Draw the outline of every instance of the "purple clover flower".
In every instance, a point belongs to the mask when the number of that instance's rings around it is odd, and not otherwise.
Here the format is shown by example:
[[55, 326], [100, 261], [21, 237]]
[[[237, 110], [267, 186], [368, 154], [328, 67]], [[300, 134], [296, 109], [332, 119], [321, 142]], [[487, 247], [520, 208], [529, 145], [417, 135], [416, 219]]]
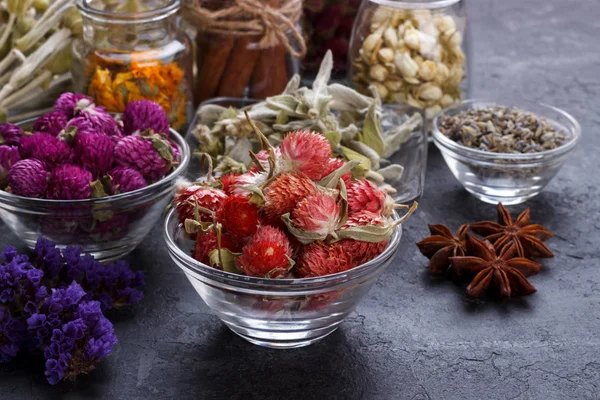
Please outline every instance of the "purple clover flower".
[[73, 155], [71, 147], [64, 140], [47, 133], [37, 132], [32, 135], [24, 136], [21, 141], [20, 152], [22, 158], [27, 159], [31, 158], [39, 160], [43, 162], [50, 168], [71, 162]]
[[114, 149], [115, 145], [113, 141], [109, 136], [102, 134], [82, 134], [78, 133], [75, 138], [75, 144], [74, 151], [76, 161], [83, 167], [92, 172], [93, 177], [103, 176], [109, 171], [114, 161]]
[[23, 130], [19, 127], [13, 124], [9, 123], [2, 123], [0, 126], [0, 144], [3, 144], [13, 146], [17, 146], [21, 143], [21, 138], [23, 135]]
[[163, 108], [157, 103], [147, 100], [141, 100], [128, 103], [124, 111], [123, 116], [124, 131], [125, 135], [139, 134], [139, 133], [149, 129], [156, 133], [168, 138], [170, 135], [170, 127], [167, 115]]
[[91, 106], [81, 110], [78, 116], [84, 119], [91, 124], [98, 133], [103, 133], [110, 136], [115, 135], [120, 135], [121, 133], [119, 125], [115, 119], [107, 112], [106, 112], [104, 107], [96, 106]]
[[[137, 170], [149, 181], [156, 181], [160, 179], [168, 173], [173, 160], [172, 147], [157, 135], [152, 135], [151, 137], [131, 136], [126, 136], [118, 142], [115, 148], [115, 161], [120, 166], [133, 168]], [[167, 147], [171, 150], [171, 154], [161, 153], [159, 149], [166, 149]]]
[[62, 113], [70, 119], [74, 117], [79, 110], [88, 107], [93, 104], [93, 99], [87, 96], [81, 94], [71, 93], [63, 93], [57, 100], [54, 105], [54, 111]]
[[15, 163], [21, 160], [18, 147], [5, 145], [0, 145], [0, 189], [4, 189], [8, 182], [8, 172], [12, 167]]
[[53, 136], [57, 136], [66, 126], [68, 122], [68, 116], [61, 112], [54, 111], [41, 116], [37, 119], [33, 126], [33, 131], [47, 133]]
[[135, 169], [127, 167], [117, 167], [108, 172], [112, 179], [112, 195], [134, 191], [147, 186], [146, 181], [140, 172]]
[[16, 162], [8, 172], [8, 186], [7, 190], [16, 195], [27, 197], [42, 198], [45, 194], [48, 187], [48, 177], [49, 175], [43, 162], [35, 159], [28, 159]]
[[65, 164], [53, 169], [50, 175], [47, 194], [47, 199], [64, 200], [77, 200], [90, 198], [91, 194], [91, 188], [90, 184], [93, 180], [92, 173], [76, 165]]

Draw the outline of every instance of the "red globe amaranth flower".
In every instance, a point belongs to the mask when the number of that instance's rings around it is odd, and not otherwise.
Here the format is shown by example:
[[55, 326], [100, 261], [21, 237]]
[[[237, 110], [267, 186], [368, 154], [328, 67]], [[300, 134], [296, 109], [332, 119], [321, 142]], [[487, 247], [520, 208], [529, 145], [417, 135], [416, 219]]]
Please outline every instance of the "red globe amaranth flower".
[[256, 205], [249, 203], [249, 197], [228, 196], [223, 202], [216, 214], [216, 220], [223, 225], [223, 229], [227, 232], [235, 236], [242, 237], [246, 237], [252, 235], [257, 231], [259, 223], [259, 211]]
[[[187, 219], [195, 219], [194, 212], [197, 206], [216, 212], [221, 208], [227, 196], [222, 190], [196, 185], [192, 185], [177, 192], [174, 202], [177, 210], [179, 220], [182, 224]], [[212, 216], [204, 212], [199, 211], [200, 221], [209, 222], [213, 221]]]
[[304, 174], [313, 180], [317, 181], [323, 178], [331, 156], [331, 148], [326, 138], [318, 133], [306, 130], [292, 132], [283, 139], [281, 146], [282, 160], [281, 160], [283, 172], [299, 172]]
[[42, 198], [46, 193], [48, 186], [48, 173], [43, 162], [35, 159], [29, 159], [16, 162], [8, 172], [8, 186], [7, 191], [19, 196], [37, 198]]
[[365, 179], [363, 180], [353, 180], [346, 183], [346, 187], [347, 191], [349, 212], [351, 214], [358, 213], [362, 211], [368, 211], [376, 214], [380, 214], [384, 211], [386, 200], [386, 194], [373, 183]]
[[[376, 243], [371, 242], [367, 242], [351, 239], [345, 239], [338, 242], [348, 254], [352, 256], [355, 266], [363, 264], [375, 258], [385, 250], [388, 244], [388, 241], [384, 241]], [[386, 222], [381, 215], [367, 211], [362, 211], [349, 217], [342, 229], [359, 226], [378, 225], [384, 225]]]
[[79, 166], [66, 164], [53, 169], [50, 175], [50, 179], [47, 194], [47, 199], [64, 200], [77, 200], [90, 198], [91, 194], [91, 188], [90, 183], [93, 179], [92, 173]]
[[232, 194], [236, 184], [237, 184], [237, 177], [240, 175], [231, 173], [227, 174], [220, 177], [220, 181], [223, 187], [222, 189], [227, 195], [231, 195]]
[[72, 162], [73, 154], [71, 147], [64, 141], [47, 133], [35, 133], [32, 135], [23, 137], [21, 141], [20, 151], [22, 159], [31, 158], [38, 159], [46, 164], [50, 168]]
[[287, 174], [279, 177], [266, 188], [265, 195], [266, 201], [263, 210], [265, 218], [270, 223], [280, 224], [281, 220], [281, 216], [287, 213], [291, 213], [299, 202], [308, 196], [318, 192], [314, 183], [305, 176], [298, 174]]
[[81, 94], [71, 93], [63, 93], [57, 100], [54, 105], [54, 111], [62, 113], [69, 118], [73, 118], [76, 114], [76, 112], [93, 104], [93, 100], [89, 97]]
[[103, 176], [109, 171], [114, 161], [114, 144], [110, 137], [104, 134], [95, 133], [93, 134], [85, 134], [78, 133], [75, 138], [75, 143], [74, 150], [76, 162], [91, 172], [94, 177]]
[[275, 227], [265, 226], [258, 229], [245, 246], [242, 251], [242, 255], [236, 259], [236, 266], [250, 276], [274, 278], [284, 276], [290, 267], [291, 250], [287, 238], [283, 232]]
[[[327, 167], [323, 175], [323, 177], [325, 177], [336, 171], [340, 168], [345, 164], [346, 164], [342, 159], [336, 158], [331, 158], [328, 162], [328, 163]], [[352, 176], [351, 172], [348, 172], [343, 175], [342, 174], [342, 178], [347, 185], [347, 182], [351, 180]]]
[[2, 123], [0, 126], [0, 144], [8, 145], [13, 146], [19, 146], [21, 141], [21, 137], [23, 136], [23, 130], [19, 127], [13, 124], [9, 123]]
[[266, 172], [258, 173], [260, 172], [249, 172], [244, 174], [237, 176], [234, 183], [231, 191], [232, 195], [244, 197], [245, 196], [250, 196], [252, 193], [248, 190], [243, 188], [243, 186], [252, 185], [261, 186], [267, 181], [268, 175]]
[[140, 172], [132, 168], [124, 167], [115, 167], [107, 173], [112, 179], [111, 183], [112, 185], [111, 195], [119, 194], [129, 192], [140, 189], [147, 186], [147, 184]]
[[[268, 160], [269, 152], [265, 150], [262, 150], [256, 154], [256, 157], [264, 171], [269, 171], [270, 165]], [[280, 164], [281, 156], [281, 149], [278, 147], [274, 149], [276, 173], [277, 171], [277, 165]], [[260, 172], [260, 168], [253, 162], [250, 168], [250, 172]]]
[[304, 278], [323, 276], [342, 272], [351, 269], [354, 265], [352, 254], [347, 252], [339, 243], [327, 244], [320, 242], [314, 242], [304, 247], [298, 259], [295, 270], [299, 277]]
[[148, 180], [155, 181], [167, 174], [171, 166], [170, 161], [162, 157], [150, 139], [139, 136], [125, 136], [116, 144], [114, 153], [116, 165], [133, 168], [137, 170]]
[[325, 237], [335, 231], [340, 223], [340, 208], [338, 203], [328, 195], [321, 193], [316, 193], [305, 198], [299, 202], [291, 214], [291, 219], [293, 226], [306, 232], [312, 232], [317, 233]]
[[[206, 233], [197, 235], [194, 248], [191, 255], [198, 261], [206, 265], [210, 265], [209, 257], [210, 253], [218, 248], [217, 233], [213, 230], [211, 230]], [[227, 249], [233, 253], [237, 253], [241, 251], [241, 245], [240, 241], [233, 238], [229, 235], [223, 232], [221, 235], [221, 249]]]
[[37, 119], [33, 126], [33, 132], [41, 132], [50, 134], [53, 136], [57, 136], [66, 126], [68, 122], [68, 118], [64, 113], [54, 111], [41, 116]]
[[160, 134], [166, 137], [170, 137], [170, 127], [167, 114], [159, 104], [148, 100], [141, 100], [128, 103], [123, 113], [124, 135], [131, 135], [150, 129], [155, 133]]
[[8, 173], [14, 164], [21, 160], [18, 147], [5, 145], [0, 145], [0, 189], [4, 189], [8, 181]]

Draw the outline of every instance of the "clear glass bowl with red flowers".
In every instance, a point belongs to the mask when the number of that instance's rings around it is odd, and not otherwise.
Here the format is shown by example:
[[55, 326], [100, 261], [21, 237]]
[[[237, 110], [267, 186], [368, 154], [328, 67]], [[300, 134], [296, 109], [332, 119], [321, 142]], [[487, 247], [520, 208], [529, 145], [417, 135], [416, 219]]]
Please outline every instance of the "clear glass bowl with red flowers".
[[[401, 224], [416, 208], [416, 202], [410, 207], [396, 204], [385, 189], [366, 179], [358, 160], [346, 162], [335, 157], [328, 141], [323, 135], [307, 130], [288, 132], [277, 148], [271, 144], [246, 113], [246, 117], [263, 149], [250, 157], [254, 160], [246, 172], [239, 174], [231, 173], [214, 177], [211, 170], [199, 180], [178, 186], [171, 211], [165, 220], [164, 233], [168, 250], [173, 260], [184, 272], [206, 304], [235, 332], [252, 343], [275, 348], [288, 348], [308, 345], [330, 334], [357, 305], [381, 273], [394, 259], [401, 237]], [[408, 209], [403, 217], [398, 217], [395, 209]]]
[[137, 247], [160, 218], [171, 197], [177, 179], [184, 175], [190, 160], [190, 150], [182, 136], [170, 128], [165, 112], [158, 104], [147, 101], [131, 102], [123, 116], [110, 115], [103, 107], [98, 107], [86, 96], [66, 92], [59, 98], [52, 112], [17, 125], [0, 124], [0, 218], [32, 250], [41, 235], [63, 247], [73, 245], [103, 261], [120, 258]]

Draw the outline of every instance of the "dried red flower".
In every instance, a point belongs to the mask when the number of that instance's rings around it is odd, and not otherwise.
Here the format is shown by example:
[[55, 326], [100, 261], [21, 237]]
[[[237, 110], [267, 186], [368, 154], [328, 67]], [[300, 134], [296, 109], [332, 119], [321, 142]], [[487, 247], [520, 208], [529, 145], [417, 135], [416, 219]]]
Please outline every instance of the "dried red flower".
[[487, 221], [476, 223], [471, 225], [471, 230], [476, 233], [483, 236], [493, 244], [500, 252], [511, 245], [515, 246], [516, 253], [519, 257], [534, 258], [550, 258], [554, 256], [552, 252], [543, 242], [554, 236], [554, 234], [543, 226], [538, 224], [529, 224], [530, 218], [530, 208], [527, 209], [513, 222], [510, 212], [500, 203], [497, 208], [498, 212], [498, 223]]
[[250, 203], [247, 197], [230, 196], [224, 200], [220, 208], [216, 214], [216, 218], [217, 222], [221, 223], [225, 231], [233, 235], [240, 237], [246, 237], [252, 235], [257, 231], [259, 223], [259, 211], [255, 204]]
[[242, 251], [242, 255], [236, 259], [236, 266], [250, 276], [275, 278], [284, 276], [290, 266], [290, 258], [292, 254], [288, 240], [283, 232], [276, 228], [270, 226], [260, 227], [250, 239]]

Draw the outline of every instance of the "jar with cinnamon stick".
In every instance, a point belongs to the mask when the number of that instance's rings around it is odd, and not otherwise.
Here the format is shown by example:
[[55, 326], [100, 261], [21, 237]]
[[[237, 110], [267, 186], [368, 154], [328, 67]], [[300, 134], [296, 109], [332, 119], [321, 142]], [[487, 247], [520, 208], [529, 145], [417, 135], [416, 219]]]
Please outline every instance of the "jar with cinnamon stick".
[[194, 94], [196, 104], [215, 97], [247, 97], [260, 99], [279, 94], [284, 90], [291, 76], [299, 71], [299, 61], [306, 52], [306, 45], [299, 29], [299, 25], [302, 12], [302, 0], [187, 0], [184, 4], [184, 18], [197, 29], [196, 41], [197, 67]]
[[192, 112], [193, 59], [191, 39], [180, 29], [182, 21], [178, 13], [181, 6], [181, 0], [77, 0], [77, 6], [83, 18], [84, 26], [82, 39], [75, 42], [72, 49], [73, 55], [72, 73], [76, 90], [93, 98], [95, 103], [111, 112], [123, 112], [129, 102], [145, 99], [156, 102], [164, 108], [174, 129], [182, 130], [186, 128]]

